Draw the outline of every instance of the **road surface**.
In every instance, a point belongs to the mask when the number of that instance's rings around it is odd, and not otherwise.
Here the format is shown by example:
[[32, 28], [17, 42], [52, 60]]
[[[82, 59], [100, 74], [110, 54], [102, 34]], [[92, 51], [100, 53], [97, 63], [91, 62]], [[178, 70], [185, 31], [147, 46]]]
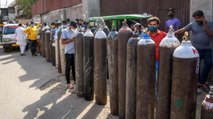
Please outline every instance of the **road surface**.
[[6, 53], [3, 52], [2, 46], [0, 46], [0, 69], [1, 73], [0, 78], [0, 88], [1, 86], [0, 95], [0, 119], [77, 119], [93, 119], [97, 118], [102, 119], [108, 118], [109, 119], [114, 119], [118, 118], [109, 114], [109, 103], [105, 106], [100, 106], [95, 104], [94, 101], [90, 102], [76, 96], [75, 92], [72, 90], [66, 90], [65, 79], [61, 74], [57, 73], [56, 68], [52, 66], [52, 64], [47, 62], [43, 57], [39, 56], [31, 56], [29, 50], [26, 56], [20, 56], [19, 51], [13, 51]]

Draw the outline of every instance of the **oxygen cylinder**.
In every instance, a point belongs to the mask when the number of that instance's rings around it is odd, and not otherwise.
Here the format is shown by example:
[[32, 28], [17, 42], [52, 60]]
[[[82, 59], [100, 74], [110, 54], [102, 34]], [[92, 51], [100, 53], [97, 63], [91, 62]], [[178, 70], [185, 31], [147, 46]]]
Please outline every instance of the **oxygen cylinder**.
[[201, 108], [201, 119], [213, 119], [213, 86], [210, 86], [210, 91], [208, 95], [206, 95], [206, 96], [202, 103]]
[[61, 32], [56, 32], [57, 34], [57, 39], [56, 40], [57, 44], [57, 48], [56, 46], [57, 50], [57, 54], [58, 60], [57, 59], [58, 63], [58, 72], [61, 73], [62, 73], [61, 65], [61, 61], [60, 50], [60, 46], [61, 48], [60, 43]]
[[155, 77], [156, 71], [155, 66], [156, 58], [155, 53], [155, 49], [156, 47], [154, 42], [149, 36], [147, 32], [145, 32], [142, 39], [138, 42], [137, 49], [137, 77], [136, 90], [137, 88], [136, 94], [137, 92], [136, 98], [137, 102], [136, 103], [136, 119], [154, 119], [154, 101]]
[[65, 67], [66, 63], [65, 56], [64, 52], [65, 46], [66, 45], [62, 44], [62, 40], [61, 38], [59, 42], [60, 44], [60, 59], [61, 63], [60, 61], [61, 65], [61, 72], [64, 76], [65, 74]]
[[[58, 41], [57, 43], [58, 39], [56, 38], [54, 39], [55, 47], [55, 63], [57, 70], [58, 68]], [[56, 33], [57, 33], [57, 32], [56, 31]]]
[[135, 119], [136, 117], [136, 80], [137, 72], [136, 74], [137, 68], [137, 44], [140, 39], [137, 33], [134, 33], [132, 37], [128, 40], [127, 47], [127, 56], [126, 61], [127, 59], [126, 66], [126, 111], [125, 115], [126, 119]]
[[48, 28], [45, 32], [45, 57], [47, 62], [50, 62], [49, 47], [50, 37], [50, 31]]
[[56, 66], [56, 60], [55, 53], [55, 49], [56, 49], [54, 45], [53, 47], [54, 40], [54, 36], [52, 36], [51, 44], [52, 58], [52, 65], [55, 66]]
[[199, 54], [197, 50], [192, 46], [190, 41], [186, 41], [188, 40], [188, 35], [183, 37], [183, 40], [180, 46], [176, 48], [173, 54], [173, 60], [172, 79], [172, 85], [171, 104], [171, 108], [170, 119], [195, 119], [196, 110], [197, 94], [197, 85], [199, 65], [198, 63], [199, 59]]
[[50, 45], [51, 51], [51, 61], [53, 66], [56, 66], [55, 53], [55, 46], [53, 46], [54, 40], [54, 34], [55, 33], [51, 32], [51, 40], [49, 41], [51, 41]]
[[166, 37], [160, 42], [160, 53], [159, 64], [159, 68], [158, 87], [158, 91], [156, 105], [156, 119], [170, 119], [170, 109], [171, 95], [171, 91], [172, 73], [172, 56], [174, 51], [180, 44], [179, 40], [175, 37], [174, 32], [173, 26], [170, 26], [169, 32], [168, 32]]
[[126, 20], [125, 20], [123, 25], [121, 29], [119, 30], [118, 35], [118, 90], [119, 102], [118, 106], [119, 104], [119, 118], [124, 119], [125, 117], [125, 104], [126, 100], [125, 102], [126, 94], [126, 51], [127, 43], [129, 39], [132, 35], [132, 31], [128, 26], [126, 22]]
[[49, 58], [49, 62], [52, 63], [53, 63], [53, 61], [52, 57], [53, 59], [52, 54], [53, 54], [52, 49], [52, 42], [51, 35], [52, 37], [51, 33], [52, 34], [50, 29], [50, 35], [48, 47]]
[[92, 101], [94, 97], [94, 93], [93, 76], [93, 71], [94, 59], [94, 55], [93, 50], [94, 52], [93, 44], [94, 40], [94, 36], [90, 29], [87, 29], [87, 30], [84, 35], [83, 40], [83, 60], [84, 72], [83, 76], [84, 74], [84, 94], [85, 92], [84, 96], [85, 100], [90, 101]]
[[82, 97], [84, 97], [84, 79], [83, 64], [83, 41], [84, 33], [80, 31], [76, 34], [75, 43], [74, 41], [75, 45], [75, 69], [76, 67], [75, 71], [76, 75], [77, 92], [77, 96]]
[[44, 58], [45, 56], [45, 31], [43, 29], [41, 32], [41, 53]]
[[95, 96], [95, 100], [96, 104], [103, 105], [105, 105], [107, 100], [107, 47], [106, 40], [107, 36], [106, 35], [100, 27], [95, 35], [94, 48], [94, 63], [95, 61], [94, 68], [94, 84]]
[[113, 28], [112, 30], [109, 34], [107, 41], [107, 46], [108, 60], [109, 82], [110, 101], [110, 108], [111, 114], [116, 115], [118, 115], [118, 58], [117, 60], [118, 55], [117, 36], [118, 32], [117, 32], [115, 27], [113, 24]]

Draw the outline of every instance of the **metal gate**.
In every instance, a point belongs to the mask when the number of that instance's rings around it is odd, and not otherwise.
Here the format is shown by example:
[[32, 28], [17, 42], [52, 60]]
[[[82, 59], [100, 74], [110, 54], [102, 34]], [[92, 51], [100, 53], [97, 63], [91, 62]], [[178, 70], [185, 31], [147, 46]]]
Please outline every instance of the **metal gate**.
[[151, 14], [160, 18], [161, 22], [160, 29], [163, 30], [165, 29], [165, 23], [168, 18], [168, 8], [174, 8], [175, 12], [175, 17], [179, 18], [182, 24], [181, 28], [182, 27], [189, 23], [190, 13], [190, 0], [139, 0], [138, 6], [139, 12], [140, 13], [146, 12]]

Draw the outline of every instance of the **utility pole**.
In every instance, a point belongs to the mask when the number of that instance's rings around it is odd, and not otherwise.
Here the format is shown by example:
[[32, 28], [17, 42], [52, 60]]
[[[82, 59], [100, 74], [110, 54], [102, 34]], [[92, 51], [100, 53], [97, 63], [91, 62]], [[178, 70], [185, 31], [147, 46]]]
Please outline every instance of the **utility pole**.
[[5, 7], [7, 7], [8, 0], [6, 0]]

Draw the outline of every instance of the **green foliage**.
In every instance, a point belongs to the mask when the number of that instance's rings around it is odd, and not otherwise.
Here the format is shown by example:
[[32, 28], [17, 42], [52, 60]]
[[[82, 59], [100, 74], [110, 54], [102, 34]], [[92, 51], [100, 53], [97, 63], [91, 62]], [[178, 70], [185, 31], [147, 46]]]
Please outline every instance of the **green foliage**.
[[16, 0], [16, 2], [20, 7], [23, 11], [23, 15], [28, 16], [26, 17], [30, 18], [32, 17], [31, 10], [32, 6], [35, 2], [37, 0]]

